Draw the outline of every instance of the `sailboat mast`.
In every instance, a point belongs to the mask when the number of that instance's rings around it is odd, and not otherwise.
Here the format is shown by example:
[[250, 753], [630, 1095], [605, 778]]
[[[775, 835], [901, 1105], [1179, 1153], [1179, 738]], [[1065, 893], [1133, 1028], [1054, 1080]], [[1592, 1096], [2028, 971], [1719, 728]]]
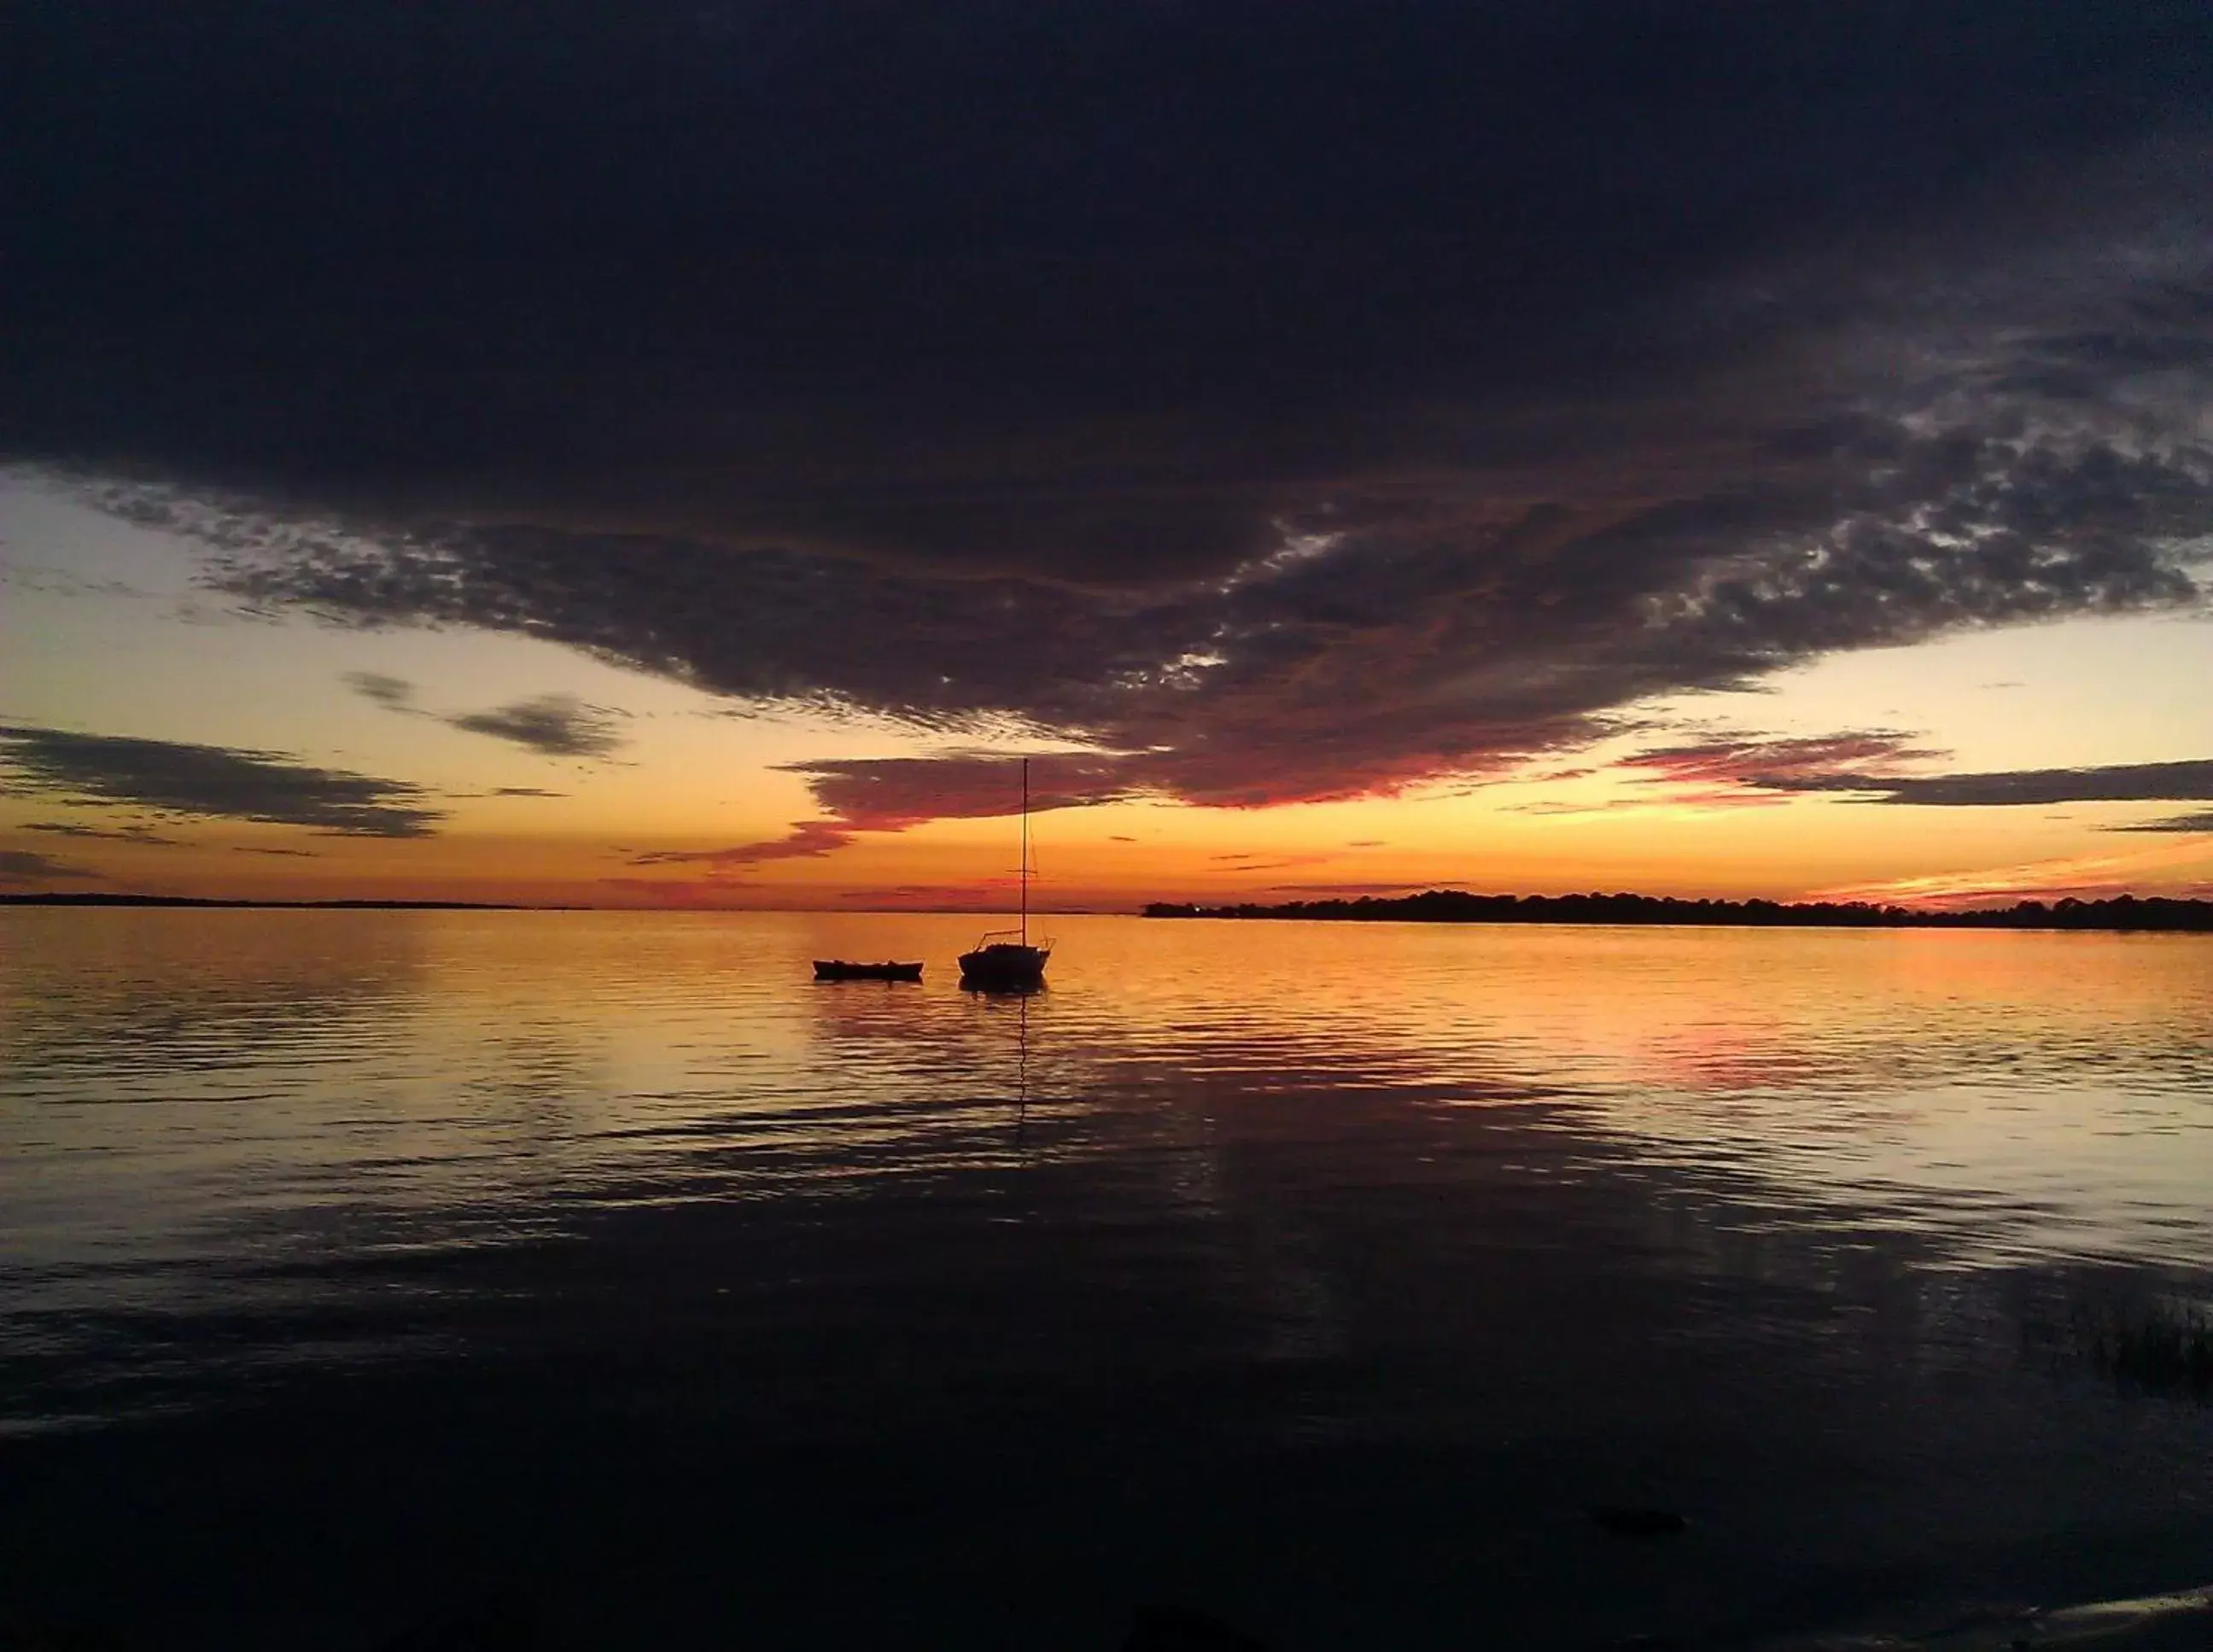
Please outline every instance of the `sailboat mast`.
[[1027, 815], [1029, 798], [1029, 760], [1025, 757], [1021, 761], [1021, 943], [1027, 947], [1027, 894], [1029, 860]]

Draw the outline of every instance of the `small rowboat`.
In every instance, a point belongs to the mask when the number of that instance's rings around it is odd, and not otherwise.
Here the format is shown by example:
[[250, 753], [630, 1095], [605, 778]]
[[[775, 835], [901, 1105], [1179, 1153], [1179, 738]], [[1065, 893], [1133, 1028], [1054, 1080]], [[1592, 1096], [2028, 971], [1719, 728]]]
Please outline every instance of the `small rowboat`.
[[920, 982], [924, 966], [921, 962], [853, 962], [839, 960], [814, 960], [813, 964], [816, 981], [869, 980]]

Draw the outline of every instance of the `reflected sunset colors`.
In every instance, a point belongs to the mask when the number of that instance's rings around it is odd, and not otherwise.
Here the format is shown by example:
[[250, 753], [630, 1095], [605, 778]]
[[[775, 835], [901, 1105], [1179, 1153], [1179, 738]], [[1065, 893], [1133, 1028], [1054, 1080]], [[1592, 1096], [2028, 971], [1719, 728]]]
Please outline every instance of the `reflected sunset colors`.
[[[0, 1499], [0, 1551], [38, 1558], [21, 1598], [63, 1602], [95, 1551], [132, 1581], [108, 1616], [185, 1598], [169, 1565], [214, 1581], [186, 1643], [281, 1645], [311, 1616], [392, 1633], [491, 1576], [590, 1642], [631, 1628], [686, 1644], [733, 1621], [820, 1629], [827, 1590], [841, 1633], [1103, 1648], [1131, 1600], [1200, 1599], [1291, 1648], [1408, 1644], [1472, 1620], [1527, 1647], [1580, 1647], [1637, 1632], [1908, 1623], [1934, 1599], [2102, 1599], [2189, 1579], [2213, 1411], [2105, 1378], [2068, 1343], [2086, 1312], [2204, 1297], [2213, 1274], [2213, 949], [2196, 936], [1317, 924], [1063, 917], [1048, 990], [1011, 1000], [957, 991], [951, 964], [979, 920], [919, 914], [14, 911], [0, 1083], [0, 1418], [41, 1492]], [[283, 1553], [293, 1594], [247, 1604], [218, 1545], [118, 1519], [97, 1489], [118, 1472], [140, 1487], [224, 1487], [259, 1553]], [[1700, 1537], [1656, 1569], [1589, 1551], [1579, 1509], [1619, 1502], [1688, 1508]], [[809, 960], [869, 949], [927, 960], [923, 984], [813, 983]], [[289, 1535], [301, 1512], [344, 1508], [356, 1548], [321, 1551]], [[352, 1600], [366, 1556], [415, 1580], [388, 1601]], [[1022, 1582], [986, 1591], [979, 1553], [1021, 1552]], [[1322, 1542], [1339, 1564], [1311, 1574], [1281, 1559]]]

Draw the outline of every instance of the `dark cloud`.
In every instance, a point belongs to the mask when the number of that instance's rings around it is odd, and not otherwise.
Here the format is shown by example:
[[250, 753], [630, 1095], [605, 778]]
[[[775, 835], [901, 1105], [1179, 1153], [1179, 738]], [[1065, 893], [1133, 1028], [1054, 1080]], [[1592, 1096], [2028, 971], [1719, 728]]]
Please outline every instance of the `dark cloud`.
[[76, 838], [102, 840], [150, 845], [174, 846], [180, 840], [157, 832], [144, 825], [134, 825], [116, 828], [99, 827], [74, 823], [53, 822], [38, 822], [23, 825], [21, 830]]
[[[833, 820], [796, 822], [786, 838], [722, 848], [692, 850], [649, 850], [633, 854], [628, 863], [637, 866], [672, 864], [698, 864], [710, 866], [741, 865], [779, 859], [813, 857], [826, 855], [843, 847], [852, 839], [853, 829]], [[898, 830], [898, 825], [879, 829]]]
[[2213, 833], [2213, 811], [2201, 811], [2134, 825], [2110, 827], [2106, 830], [2141, 832], [2182, 833]]
[[396, 710], [412, 710], [416, 691], [414, 685], [407, 680], [382, 674], [363, 671], [346, 674], [344, 680], [358, 693], [377, 704]]
[[1913, 736], [1894, 731], [1871, 730], [1801, 738], [1754, 737], [1650, 748], [1621, 759], [1621, 766], [1643, 771], [1638, 777], [1644, 783], [1712, 789], [1746, 785], [1776, 789], [1880, 789], [1897, 783], [1889, 778], [1900, 765], [1942, 759], [1947, 753], [1911, 745]]
[[0, 883], [29, 883], [87, 880], [101, 881], [103, 875], [93, 869], [55, 859], [38, 851], [0, 849]]
[[171, 814], [320, 827], [340, 834], [399, 838], [429, 836], [443, 814], [425, 806], [423, 789], [409, 783], [308, 765], [281, 754], [197, 744], [0, 725], [0, 764], [27, 787], [80, 803], [134, 806]]
[[320, 857], [316, 851], [291, 848], [233, 845], [233, 852], [283, 857]]
[[[363, 670], [347, 674], [344, 680], [359, 694], [388, 709], [408, 715], [431, 716], [454, 728], [506, 740], [548, 756], [605, 757], [623, 743], [612, 727], [618, 714], [608, 708], [588, 704], [567, 693], [547, 693], [484, 711], [440, 715], [419, 707], [416, 686], [406, 680]], [[491, 795], [514, 796], [552, 796], [561, 795], [533, 788], [500, 788]]]
[[2191, 801], [2213, 799], [2213, 759], [2173, 762], [1875, 778], [1847, 773], [1778, 775], [1753, 782], [1781, 789], [1866, 792], [1876, 802], [1946, 807], [2021, 806], [2075, 802], [2132, 801]]
[[534, 787], [498, 787], [489, 795], [497, 797], [558, 798], [566, 797], [569, 794]]
[[615, 713], [563, 693], [551, 693], [480, 712], [453, 715], [442, 719], [454, 728], [503, 739], [547, 756], [606, 757], [623, 744], [612, 728]]
[[[9, 271], [27, 305], [0, 344], [0, 451], [75, 467], [115, 509], [208, 539], [235, 600], [357, 624], [435, 623], [531, 635], [738, 699], [885, 716], [966, 739], [988, 728], [1052, 733], [1100, 753], [1063, 765], [1063, 805], [1152, 795], [1228, 808], [1374, 795], [1450, 776], [1493, 777], [1596, 737], [1639, 699], [1747, 686], [1822, 654], [2071, 616], [2194, 609], [2213, 490], [2201, 413], [2213, 362], [2213, 213], [2203, 113], [2213, 101], [2213, 14], [2142, 0], [2057, 9], [1963, 0], [1915, 7], [1432, 3], [816, 5], [702, 14], [690, 3], [362, 15], [247, 0], [170, 7], [42, 8], [11, 173], [28, 237]], [[967, 757], [920, 769], [810, 766], [820, 811], [774, 853], [825, 853], [839, 834], [985, 810]], [[561, 755], [603, 755], [613, 735], [533, 701], [454, 721]]]
[[[10, 261], [22, 316], [9, 330], [0, 435], [9, 447], [391, 512], [444, 509], [939, 563], [1145, 576], [1228, 568], [1270, 546], [1269, 517], [1326, 484], [1454, 454], [1466, 405], [1673, 373], [1743, 332], [1764, 339], [1786, 283], [1741, 272], [1984, 220], [2213, 103], [2213, 26], [2154, 0], [2049, 11], [1983, 0], [1918, 7], [1404, 3], [1025, 6], [980, 0], [919, 8], [843, 0], [708, 23], [690, 0], [561, 0], [532, 11], [311, 13], [271, 0], [210, 0], [184, 17], [158, 0], [39, 9], [8, 119], [11, 219], [40, 225]], [[2015, 376], [2053, 397], [2100, 373], [2191, 371], [2195, 337], [2138, 338], [2094, 318], [2061, 326]], [[1655, 321], [1655, 305], [1688, 292], [1696, 326]]]
[[[1900, 773], [1900, 765], [1923, 765], [1948, 754], [1910, 744], [1912, 737], [1890, 731], [1866, 731], [1808, 738], [1751, 738], [1644, 750], [1621, 761], [1649, 782], [1695, 789], [1693, 794], [1715, 801], [1743, 800], [1747, 794], [1837, 793], [1874, 802], [1938, 807], [2011, 807], [2082, 802], [2213, 800], [2213, 759], [2045, 769], [1945, 773]], [[2180, 823], [2156, 823], [2124, 830], [2198, 830]]]

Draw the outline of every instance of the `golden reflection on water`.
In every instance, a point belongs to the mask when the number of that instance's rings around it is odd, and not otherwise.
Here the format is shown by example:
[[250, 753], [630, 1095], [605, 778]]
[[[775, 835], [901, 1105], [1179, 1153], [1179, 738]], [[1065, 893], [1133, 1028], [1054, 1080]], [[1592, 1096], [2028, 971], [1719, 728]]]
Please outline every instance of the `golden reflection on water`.
[[[743, 1143], [761, 1188], [921, 1167], [969, 1148], [978, 1107], [1004, 1105], [1025, 1085], [1042, 1115], [1143, 1119], [1172, 1132], [1326, 1135], [1345, 1097], [1365, 1094], [1428, 1108], [1545, 1101], [1561, 1125], [1619, 1152], [1765, 1180], [1782, 1200], [1850, 1198], [2003, 1249], [2111, 1251], [2213, 1263], [2199, 1189], [2213, 1182], [2213, 947], [2197, 937], [1199, 923], [1064, 917], [1047, 992], [1021, 1005], [960, 992], [950, 961], [979, 920], [913, 915], [16, 911], [6, 914], [4, 1147], [15, 1240], [167, 1242], [196, 1222], [369, 1199], [476, 1221], [544, 1222], [548, 1196], [651, 1198], [658, 1161], [676, 1178], [698, 1171], [702, 1142]], [[823, 954], [924, 959], [924, 984], [814, 984], [808, 962]], [[746, 1189], [728, 1151], [716, 1155], [718, 1192]], [[1119, 1136], [1105, 1129], [1060, 1150], [1113, 1151]]]
[[[41, 1544], [56, 1577], [174, 1549], [166, 1515], [226, 1475], [270, 1491], [216, 1570], [226, 1624], [263, 1610], [263, 1547], [306, 1530], [326, 1576], [314, 1615], [365, 1592], [324, 1530], [381, 1533], [420, 1576], [505, 1533], [570, 1611], [627, 1613], [640, 1596], [594, 1558], [663, 1491], [633, 1464], [700, 1464], [700, 1505], [650, 1534], [689, 1553], [664, 1599], [728, 1576], [744, 1599], [714, 1621], [758, 1625], [765, 1593], [797, 1577], [784, 1624], [814, 1625], [829, 1570], [850, 1596], [962, 1622], [979, 1595], [909, 1584], [1031, 1542], [1059, 1612], [1198, 1552], [1337, 1647], [1454, 1643], [1442, 1626], [1581, 1619], [1549, 1644], [1614, 1644], [1683, 1605], [1694, 1630], [1768, 1590], [1779, 1623], [1846, 1569], [1872, 1603], [1932, 1556], [2004, 1557], [2003, 1575], [2089, 1598], [2194, 1580], [2213, 1475], [2213, 1408], [2139, 1399], [2023, 1351], [2113, 1286], [2203, 1297], [2213, 1272], [2213, 945], [2200, 938], [1273, 924], [1061, 918], [1047, 991], [1015, 1000], [961, 992], [951, 963], [983, 922], [908, 915], [15, 911], [0, 930], [0, 1427], [51, 1452], [46, 1494], [0, 1492], [0, 1535]], [[215, 1442], [176, 1460], [131, 1541], [104, 1547], [118, 1515], [67, 1466], [154, 1438], [174, 1411]], [[1666, 1572], [1604, 1571], [1587, 1545], [1583, 1503], [1681, 1499], [1699, 1522]], [[960, 1515], [907, 1519], [863, 1466], [908, 1454]], [[817, 956], [924, 959], [923, 984], [814, 983]], [[1423, 1632], [1378, 1643], [1363, 1615], [1397, 1608]], [[248, 1403], [283, 1381], [300, 1401], [280, 1426]], [[372, 1442], [344, 1478], [345, 1405]], [[788, 1518], [809, 1497], [828, 1509], [820, 1543]], [[1094, 1576], [1101, 1543], [1120, 1544], [1130, 1576]], [[556, 1519], [518, 1463], [568, 1490]], [[987, 1643], [1099, 1645], [1070, 1631]], [[541, 1534], [585, 1558], [545, 1565]]]

